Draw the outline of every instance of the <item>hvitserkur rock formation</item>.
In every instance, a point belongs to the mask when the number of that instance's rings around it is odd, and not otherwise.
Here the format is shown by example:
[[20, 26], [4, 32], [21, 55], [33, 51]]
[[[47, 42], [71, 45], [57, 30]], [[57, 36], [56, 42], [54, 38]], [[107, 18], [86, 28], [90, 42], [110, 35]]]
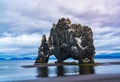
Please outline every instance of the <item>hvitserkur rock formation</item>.
[[87, 26], [83, 26], [80, 24], [71, 24], [71, 22], [68, 17], [66, 20], [65, 18], [62, 18], [58, 20], [57, 24], [53, 24], [53, 27], [51, 28], [50, 35], [47, 42], [46, 37], [47, 36], [43, 35], [42, 38], [41, 44], [38, 51], [38, 56], [35, 62], [35, 64], [40, 63], [47, 63], [48, 61], [48, 59], [50, 55], [54, 55], [57, 59], [57, 62], [62, 62], [66, 59], [71, 57], [72, 58], [79, 61], [79, 63], [94, 63], [94, 59], [95, 49], [93, 42], [93, 34], [91, 28], [90, 28]]

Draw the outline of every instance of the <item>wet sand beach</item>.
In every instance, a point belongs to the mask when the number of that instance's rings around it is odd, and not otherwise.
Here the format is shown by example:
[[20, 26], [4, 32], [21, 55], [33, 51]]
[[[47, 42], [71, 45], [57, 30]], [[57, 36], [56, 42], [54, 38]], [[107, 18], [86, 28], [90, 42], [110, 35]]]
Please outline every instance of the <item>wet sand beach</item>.
[[75, 76], [64, 77], [60, 77], [50, 78], [45, 78], [35, 79], [27, 80], [13, 81], [16, 82], [120, 82], [120, 74], [91, 74], [87, 75]]

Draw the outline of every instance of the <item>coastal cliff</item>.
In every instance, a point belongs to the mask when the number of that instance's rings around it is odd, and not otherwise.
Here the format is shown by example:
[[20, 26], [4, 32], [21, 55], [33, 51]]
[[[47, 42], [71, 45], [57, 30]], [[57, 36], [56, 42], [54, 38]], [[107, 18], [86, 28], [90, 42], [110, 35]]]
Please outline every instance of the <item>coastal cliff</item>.
[[57, 24], [53, 24], [53, 26], [50, 31], [50, 34], [48, 40], [46, 39], [46, 35], [43, 35], [42, 37], [41, 44], [38, 51], [38, 56], [35, 62], [35, 64], [40, 63], [47, 63], [50, 55], [54, 55], [57, 59], [57, 62], [61, 63], [62, 62], [66, 59], [68, 58], [72, 58], [79, 61], [79, 63], [94, 63], [94, 59], [95, 49], [93, 42], [93, 34], [91, 28], [90, 28], [87, 26], [83, 26], [80, 24], [71, 24], [71, 22], [69, 18], [62, 18], [58, 20]]

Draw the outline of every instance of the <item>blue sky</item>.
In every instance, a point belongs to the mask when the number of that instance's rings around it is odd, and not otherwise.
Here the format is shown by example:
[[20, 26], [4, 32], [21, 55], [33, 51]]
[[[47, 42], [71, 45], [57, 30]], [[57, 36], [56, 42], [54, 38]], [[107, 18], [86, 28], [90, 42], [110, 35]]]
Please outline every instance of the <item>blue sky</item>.
[[93, 31], [94, 37], [94, 42], [96, 49], [96, 55], [113, 54], [119, 54], [120, 52], [120, 5], [120, 0], [69, 0], [0, 0], [0, 57], [33, 57], [37, 56], [38, 47], [39, 47], [41, 39], [41, 35], [44, 34], [48, 35], [53, 23], [56, 23], [58, 19], [63, 17], [67, 17], [71, 19], [72, 23], [79, 23], [83, 25], [87, 25], [91, 27]]

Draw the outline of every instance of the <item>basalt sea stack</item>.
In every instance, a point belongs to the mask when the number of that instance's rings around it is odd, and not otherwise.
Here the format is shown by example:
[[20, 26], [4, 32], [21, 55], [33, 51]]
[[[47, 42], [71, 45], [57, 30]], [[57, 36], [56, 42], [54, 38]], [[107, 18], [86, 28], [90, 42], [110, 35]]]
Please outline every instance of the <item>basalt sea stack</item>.
[[66, 20], [65, 18], [62, 18], [58, 20], [57, 24], [53, 24], [53, 27], [51, 28], [50, 35], [48, 39], [49, 40], [47, 40], [45, 35], [42, 36], [41, 44], [38, 51], [38, 56], [35, 62], [35, 64], [43, 63], [47, 63], [48, 61], [48, 59], [50, 55], [54, 55], [57, 59], [57, 62], [60, 63], [64, 61], [64, 60], [68, 58], [72, 58], [79, 61], [79, 63], [94, 63], [94, 59], [95, 49], [93, 42], [93, 34], [91, 28], [90, 28], [87, 26], [83, 26], [80, 24], [71, 24], [71, 22], [68, 17]]

